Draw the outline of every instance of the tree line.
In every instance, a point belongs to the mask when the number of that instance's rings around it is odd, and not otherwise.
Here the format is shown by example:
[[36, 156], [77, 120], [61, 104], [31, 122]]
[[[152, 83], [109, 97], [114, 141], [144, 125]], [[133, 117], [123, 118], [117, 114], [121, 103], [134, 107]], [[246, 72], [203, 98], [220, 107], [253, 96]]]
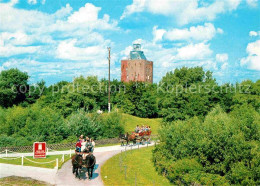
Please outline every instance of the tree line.
[[[1, 124], [0, 145], [29, 145], [36, 140], [40, 141], [44, 140], [50, 143], [64, 142], [74, 139], [78, 132], [83, 130], [87, 133], [93, 135], [97, 138], [106, 138], [115, 137], [124, 130], [120, 114], [112, 115], [113, 119], [96, 115], [97, 110], [107, 111], [108, 92], [108, 82], [105, 78], [100, 80], [95, 76], [84, 77], [82, 76], [75, 78], [72, 82], [62, 81], [47, 87], [43, 80], [34, 84], [30, 84], [28, 74], [17, 69], [1, 70], [0, 77], [0, 122]], [[167, 73], [158, 84], [136, 82], [124, 83], [117, 80], [111, 81], [111, 97], [112, 109], [140, 117], [149, 118], [163, 117], [164, 122], [169, 123], [180, 120], [184, 121], [196, 116], [202, 121], [211, 109], [212, 110], [218, 104], [224, 112], [229, 113], [242, 105], [247, 104], [251, 106], [259, 113], [260, 105], [259, 93], [260, 91], [260, 80], [254, 82], [247, 80], [240, 83], [219, 85], [213, 77], [211, 71], [205, 71], [200, 67], [189, 68], [185, 67]]]

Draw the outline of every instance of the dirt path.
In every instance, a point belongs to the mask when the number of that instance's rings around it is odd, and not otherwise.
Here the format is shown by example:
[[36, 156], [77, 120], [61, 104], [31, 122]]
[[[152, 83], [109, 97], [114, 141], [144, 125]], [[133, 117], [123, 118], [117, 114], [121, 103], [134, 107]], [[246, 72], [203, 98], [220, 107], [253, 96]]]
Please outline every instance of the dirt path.
[[[128, 150], [135, 149], [139, 148], [139, 146], [127, 147], [123, 147], [116, 145], [117, 146], [112, 146], [95, 148], [94, 154], [97, 160], [95, 171], [94, 171], [92, 180], [88, 180], [84, 175], [80, 181], [77, 177], [76, 179], [74, 174], [72, 174], [72, 170], [71, 161], [65, 163], [60, 170], [51, 169], [35, 167], [17, 165], [13, 165], [0, 163], [0, 178], [3, 177], [11, 176], [30, 177], [34, 179], [44, 181], [56, 185], [64, 186], [81, 185], [97, 185], [95, 186], [103, 185], [102, 179], [100, 174], [101, 170], [101, 166], [105, 163], [105, 161], [122, 151]], [[71, 151], [55, 151], [57, 152], [52, 152], [52, 154], [69, 154]], [[18, 153], [17, 156], [25, 155], [23, 153]], [[145, 147], [147, 145], [140, 145], [140, 148]], [[155, 144], [153, 143], [148, 145], [151, 146]]]

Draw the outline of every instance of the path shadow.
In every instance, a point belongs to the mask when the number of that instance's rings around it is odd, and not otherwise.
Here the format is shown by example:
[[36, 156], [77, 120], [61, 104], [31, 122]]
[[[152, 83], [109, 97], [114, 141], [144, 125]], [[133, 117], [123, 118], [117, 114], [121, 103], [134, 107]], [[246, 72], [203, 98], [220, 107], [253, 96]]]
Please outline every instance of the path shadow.
[[86, 177], [87, 173], [86, 175], [87, 169], [83, 167], [81, 170], [80, 174], [80, 178], [84, 180], [85, 180], [88, 178]]
[[92, 179], [96, 179], [99, 175], [99, 173], [93, 173], [92, 178]]
[[[83, 167], [81, 170], [80, 176], [81, 180], [87, 180], [88, 178], [87, 168]], [[96, 172], [99, 166], [99, 164], [96, 164], [94, 169], [93, 172], [92, 179], [96, 179], [99, 175], [100, 174]]]
[[94, 171], [98, 169], [99, 165], [100, 164], [96, 164], [94, 170]]
[[96, 172], [99, 166], [99, 164], [96, 164], [93, 171], [92, 179], [94, 179], [98, 177], [99, 175], [100, 174]]

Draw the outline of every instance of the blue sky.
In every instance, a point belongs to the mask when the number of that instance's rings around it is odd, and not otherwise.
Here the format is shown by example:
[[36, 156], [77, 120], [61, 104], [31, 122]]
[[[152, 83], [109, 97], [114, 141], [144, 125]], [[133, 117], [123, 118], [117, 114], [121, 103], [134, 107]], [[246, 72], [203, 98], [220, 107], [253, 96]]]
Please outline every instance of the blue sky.
[[257, 80], [260, 76], [260, 6], [258, 0], [148, 0], [126, 0], [122, 1], [116, 0], [94, 0], [90, 1], [84, 0], [0, 0], [0, 71], [12, 68], [16, 68], [29, 73], [31, 83], [44, 79], [48, 86], [62, 80], [71, 81], [74, 77], [81, 76], [96, 75], [100, 78], [107, 78], [107, 47], [110, 46], [112, 51], [112, 79], [120, 79], [120, 60], [127, 57], [134, 42], [141, 43], [146, 56], [150, 60], [154, 61], [154, 81], [159, 82], [161, 78], [167, 72], [183, 66], [191, 67], [196, 66], [201, 66], [206, 70], [211, 70], [219, 83], [240, 82], [245, 79]]

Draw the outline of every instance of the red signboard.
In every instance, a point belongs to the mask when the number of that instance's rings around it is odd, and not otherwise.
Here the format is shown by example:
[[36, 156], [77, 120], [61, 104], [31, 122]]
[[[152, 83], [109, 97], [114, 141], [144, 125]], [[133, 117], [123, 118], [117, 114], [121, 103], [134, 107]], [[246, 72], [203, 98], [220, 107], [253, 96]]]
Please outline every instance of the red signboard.
[[46, 142], [34, 142], [33, 148], [34, 154], [34, 158], [46, 158], [46, 152], [47, 148], [46, 146]]

